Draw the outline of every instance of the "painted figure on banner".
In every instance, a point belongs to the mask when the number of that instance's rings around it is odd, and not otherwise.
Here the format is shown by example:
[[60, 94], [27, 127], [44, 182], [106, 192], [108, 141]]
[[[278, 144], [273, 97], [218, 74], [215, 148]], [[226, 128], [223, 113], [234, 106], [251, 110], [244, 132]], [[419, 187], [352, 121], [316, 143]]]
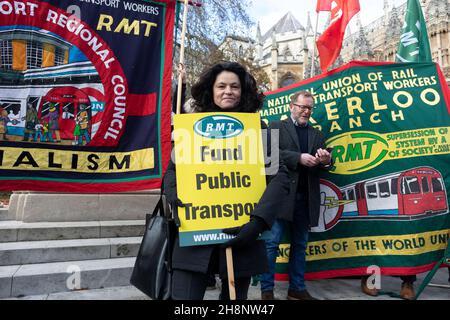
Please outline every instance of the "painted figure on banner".
[[18, 114], [14, 113], [14, 110], [10, 109], [9, 112], [8, 116], [10, 124], [11, 123], [15, 126], [21, 122], [20, 118], [20, 114]]
[[42, 121], [42, 125], [43, 141], [48, 142], [54, 142], [52, 134], [52, 132], [50, 129], [50, 127], [49, 122], [44, 119]]
[[33, 137], [34, 136], [35, 128], [38, 116], [37, 110], [35, 109], [31, 103], [27, 103], [27, 109], [25, 119], [25, 123], [24, 136], [23, 141], [27, 141]]
[[80, 104], [80, 112], [79, 112], [77, 117], [79, 124], [80, 128], [78, 141], [78, 145], [83, 145], [83, 137], [85, 141], [85, 144], [87, 144], [90, 142], [89, 127], [89, 122], [90, 124], [87, 108], [88, 107], [84, 104]]
[[74, 114], [70, 112], [69, 108], [66, 104], [63, 108], [62, 119], [69, 119], [74, 118]]
[[43, 131], [43, 127], [42, 121], [41, 119], [37, 119], [36, 124], [34, 130], [34, 138], [33, 142], [37, 142], [39, 138], [40, 143], [41, 142], [46, 141], [44, 140]]
[[9, 122], [8, 113], [5, 109], [1, 108], [0, 111], [0, 140], [8, 140], [8, 138], [6, 138], [7, 130], [7, 123]]
[[74, 139], [72, 143], [73, 145], [77, 145], [79, 144], [79, 140], [81, 136], [81, 133], [80, 122], [78, 118], [79, 117], [75, 118], [75, 125], [73, 133]]
[[50, 103], [48, 112], [46, 115], [42, 116], [43, 119], [47, 119], [48, 120], [49, 138], [52, 143], [53, 141], [53, 134], [55, 135], [56, 141], [57, 143], [61, 142], [59, 126], [59, 112], [55, 103]]

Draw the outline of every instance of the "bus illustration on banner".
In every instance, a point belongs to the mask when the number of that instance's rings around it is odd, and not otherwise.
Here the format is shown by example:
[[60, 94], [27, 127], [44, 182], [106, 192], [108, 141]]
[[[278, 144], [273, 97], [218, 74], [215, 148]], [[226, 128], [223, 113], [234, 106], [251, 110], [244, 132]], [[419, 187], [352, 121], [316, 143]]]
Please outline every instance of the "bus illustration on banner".
[[312, 228], [312, 232], [320, 232], [328, 230], [335, 226], [341, 220], [360, 220], [369, 219], [378, 220], [382, 219], [395, 220], [404, 220], [419, 219], [431, 215], [448, 213], [448, 206], [447, 195], [442, 174], [436, 169], [429, 167], [419, 167], [413, 169], [373, 178], [355, 183], [341, 188], [326, 180], [321, 180], [321, 215], [318, 227]]

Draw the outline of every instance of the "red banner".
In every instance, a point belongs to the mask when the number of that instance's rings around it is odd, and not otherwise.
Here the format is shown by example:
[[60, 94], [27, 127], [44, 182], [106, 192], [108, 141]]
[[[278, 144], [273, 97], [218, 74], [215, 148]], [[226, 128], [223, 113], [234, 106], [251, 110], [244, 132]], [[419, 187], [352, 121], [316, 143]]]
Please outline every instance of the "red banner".
[[343, 39], [347, 25], [353, 16], [360, 10], [359, 1], [357, 0], [336, 0], [332, 1], [328, 0], [318, 0], [316, 11], [331, 11], [331, 24], [317, 40], [317, 46], [319, 54], [321, 69], [325, 72], [336, 60], [341, 50]]
[[92, 2], [65, 0], [31, 0], [26, 2], [2, 1], [0, 13], [0, 129], [0, 190], [30, 190], [64, 192], [120, 192], [159, 188], [162, 176], [169, 159], [171, 146], [170, 131], [172, 58], [175, 0], [158, 0], [150, 2], [141, 0]]

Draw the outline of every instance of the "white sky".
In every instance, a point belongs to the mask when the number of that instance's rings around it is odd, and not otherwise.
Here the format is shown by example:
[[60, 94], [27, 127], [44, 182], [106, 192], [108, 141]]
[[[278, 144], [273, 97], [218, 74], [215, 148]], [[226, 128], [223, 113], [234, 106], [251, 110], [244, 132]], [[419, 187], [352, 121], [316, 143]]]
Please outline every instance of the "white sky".
[[[290, 11], [303, 26], [306, 27], [307, 17], [307, 13], [309, 10], [313, 29], [315, 27], [316, 15], [315, 11], [317, 0], [252, 0], [252, 4], [248, 11], [251, 17], [257, 23], [259, 20], [262, 36], [266, 32], [288, 12]], [[359, 13], [361, 20], [363, 26], [367, 25], [383, 15], [384, 0], [359, 0], [361, 10]], [[323, 28], [328, 16], [326, 12], [319, 13], [319, 23], [318, 32], [322, 32]], [[408, 0], [389, 0], [390, 8], [394, 5], [398, 7]], [[350, 22], [350, 27], [352, 32], [357, 32], [356, 21], [356, 15]], [[254, 30], [253, 35], [257, 31], [255, 26]]]

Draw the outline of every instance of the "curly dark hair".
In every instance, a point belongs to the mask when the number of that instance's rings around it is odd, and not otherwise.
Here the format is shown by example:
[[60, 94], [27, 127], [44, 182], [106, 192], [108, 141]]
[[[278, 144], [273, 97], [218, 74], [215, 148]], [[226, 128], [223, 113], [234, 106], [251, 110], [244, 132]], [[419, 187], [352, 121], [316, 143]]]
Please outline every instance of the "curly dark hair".
[[253, 113], [262, 108], [264, 96], [261, 92], [258, 92], [256, 81], [252, 75], [240, 64], [235, 62], [222, 62], [214, 65], [203, 72], [196, 84], [193, 85], [191, 89], [191, 93], [194, 100], [193, 105], [196, 112], [211, 112], [224, 111], [219, 106], [215, 105], [213, 95], [213, 86], [217, 77], [221, 72], [226, 71], [235, 73], [239, 78], [241, 85], [241, 96], [239, 104], [234, 108], [225, 111]]

